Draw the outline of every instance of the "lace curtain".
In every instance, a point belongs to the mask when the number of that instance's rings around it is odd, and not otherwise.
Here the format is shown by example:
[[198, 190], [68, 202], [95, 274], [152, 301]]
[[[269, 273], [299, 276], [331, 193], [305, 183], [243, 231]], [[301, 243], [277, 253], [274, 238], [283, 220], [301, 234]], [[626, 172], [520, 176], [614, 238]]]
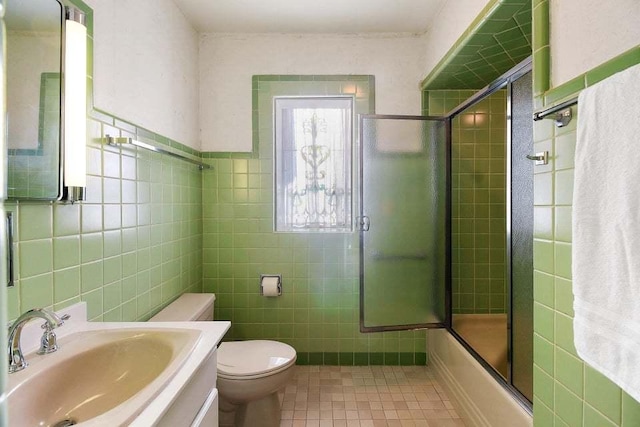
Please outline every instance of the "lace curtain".
[[349, 231], [351, 227], [351, 150], [352, 120], [351, 99], [321, 98], [282, 99], [289, 102], [282, 102], [276, 114], [276, 165], [277, 192], [276, 203], [276, 231], [307, 231], [311, 230], [326, 231]]

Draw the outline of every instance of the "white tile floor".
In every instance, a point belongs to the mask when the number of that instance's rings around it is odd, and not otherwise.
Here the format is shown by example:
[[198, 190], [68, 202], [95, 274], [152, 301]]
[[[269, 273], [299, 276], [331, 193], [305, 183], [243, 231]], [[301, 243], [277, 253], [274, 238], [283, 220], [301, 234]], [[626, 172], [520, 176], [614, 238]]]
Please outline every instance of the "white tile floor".
[[281, 427], [409, 427], [451, 427], [464, 425], [448, 398], [431, 373], [428, 366], [386, 366], [356, 367], [334, 366], [297, 366], [295, 376], [281, 394], [282, 410]]

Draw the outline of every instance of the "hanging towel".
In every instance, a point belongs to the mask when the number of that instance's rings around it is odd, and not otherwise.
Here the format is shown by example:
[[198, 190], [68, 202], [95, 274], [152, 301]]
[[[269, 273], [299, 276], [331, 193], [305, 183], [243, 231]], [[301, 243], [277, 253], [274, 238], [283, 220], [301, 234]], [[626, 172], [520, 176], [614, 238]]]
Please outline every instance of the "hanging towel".
[[583, 91], [579, 96], [578, 109], [578, 128], [575, 157], [575, 176], [573, 198], [573, 229], [572, 264], [574, 304], [574, 342], [579, 356], [618, 385], [636, 400], [640, 400], [640, 64], [617, 74]]

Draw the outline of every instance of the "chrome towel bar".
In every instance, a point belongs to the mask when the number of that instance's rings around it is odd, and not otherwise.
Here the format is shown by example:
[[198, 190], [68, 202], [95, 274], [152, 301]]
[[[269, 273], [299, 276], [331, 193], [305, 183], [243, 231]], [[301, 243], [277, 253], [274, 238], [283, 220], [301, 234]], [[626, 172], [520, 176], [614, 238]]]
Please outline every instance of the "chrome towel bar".
[[198, 166], [200, 170], [207, 169], [211, 169], [210, 165], [197, 161], [187, 157], [141, 141], [134, 140], [133, 138], [123, 137], [114, 137], [107, 135], [104, 139], [107, 144], [112, 146], [121, 145], [131, 145], [180, 159], [189, 162]]
[[557, 127], [563, 127], [569, 124], [572, 118], [572, 112], [570, 107], [577, 104], [579, 98], [575, 97], [557, 105], [535, 113], [533, 115], [533, 120], [538, 121], [543, 119], [548, 118], [554, 119]]

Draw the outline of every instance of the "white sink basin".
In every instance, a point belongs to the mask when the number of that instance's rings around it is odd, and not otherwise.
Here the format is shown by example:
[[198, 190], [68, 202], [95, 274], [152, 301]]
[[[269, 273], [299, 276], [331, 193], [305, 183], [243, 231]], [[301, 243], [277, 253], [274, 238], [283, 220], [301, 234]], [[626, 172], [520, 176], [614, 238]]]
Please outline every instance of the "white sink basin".
[[59, 340], [60, 349], [54, 353], [41, 356], [33, 354], [25, 356], [30, 365], [24, 370], [9, 376], [8, 399], [9, 414], [12, 426], [55, 426], [66, 419], [76, 423], [86, 423], [100, 425], [126, 425], [140, 413], [174, 375], [194, 348], [201, 334], [201, 330], [166, 328], [141, 328], [137, 329], [107, 329], [76, 332]]

